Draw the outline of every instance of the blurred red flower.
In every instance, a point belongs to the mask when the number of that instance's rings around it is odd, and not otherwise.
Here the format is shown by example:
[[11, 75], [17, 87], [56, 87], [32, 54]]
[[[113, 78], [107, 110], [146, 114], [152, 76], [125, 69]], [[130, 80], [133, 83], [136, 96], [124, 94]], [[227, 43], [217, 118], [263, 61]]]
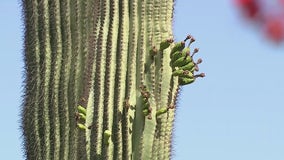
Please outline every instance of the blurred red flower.
[[284, 29], [283, 20], [280, 18], [272, 18], [268, 19], [265, 23], [264, 29], [265, 29], [266, 36], [270, 39], [276, 42], [281, 42], [284, 38]]
[[284, 41], [284, 0], [273, 1], [265, 0], [234, 0], [239, 9], [240, 9], [246, 18], [254, 23], [264, 29], [263, 31], [267, 38], [275, 42], [280, 42]]
[[260, 8], [258, 3], [257, 0], [236, 0], [237, 7], [238, 5], [243, 11], [246, 17], [250, 18], [251, 19], [256, 19], [258, 16], [260, 12]]

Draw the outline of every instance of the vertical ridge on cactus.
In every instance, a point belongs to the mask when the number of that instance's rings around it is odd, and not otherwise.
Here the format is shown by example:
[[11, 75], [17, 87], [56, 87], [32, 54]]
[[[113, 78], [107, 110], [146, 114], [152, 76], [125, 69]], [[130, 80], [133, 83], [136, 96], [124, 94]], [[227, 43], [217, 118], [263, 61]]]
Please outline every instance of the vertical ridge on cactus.
[[26, 159], [58, 159], [73, 160], [112, 159], [120, 160], [133, 159], [170, 159], [172, 155], [172, 135], [176, 104], [178, 94], [180, 86], [194, 82], [197, 77], [204, 77], [204, 74], [194, 74], [198, 69], [199, 60], [195, 63], [190, 55], [182, 53], [187, 39], [194, 40], [189, 35], [186, 40], [177, 43], [173, 42], [172, 28], [173, 0], [89, 0], [85, 1], [55, 0], [22, 0], [25, 26], [25, 90], [22, 115], [22, 126]]

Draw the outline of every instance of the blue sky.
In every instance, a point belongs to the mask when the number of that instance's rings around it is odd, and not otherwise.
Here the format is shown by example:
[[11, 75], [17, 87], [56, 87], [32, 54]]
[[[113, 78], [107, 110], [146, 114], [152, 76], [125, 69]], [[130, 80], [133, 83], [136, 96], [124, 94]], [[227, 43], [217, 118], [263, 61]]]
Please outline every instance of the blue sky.
[[[208, 1], [204, 0], [195, 1], [189, 0], [177, 0], [175, 11], [174, 30], [176, 40], [182, 40], [187, 34], [191, 34], [198, 40], [191, 46], [200, 48], [200, 52], [196, 55], [196, 59], [202, 56], [203, 62], [200, 66], [200, 70], [206, 73], [206, 78], [198, 79], [194, 84], [183, 87], [179, 99], [174, 136], [174, 160], [284, 160], [284, 154], [284, 83], [283, 64], [284, 56], [284, 45], [278, 46], [266, 40], [257, 28], [244, 22], [239, 15], [231, 0]], [[22, 155], [19, 125], [19, 119], [21, 99], [23, 66], [22, 57], [22, 43], [23, 37], [19, 1], [1, 0], [0, 5], [0, 36], [0, 47], [2, 51], [0, 55], [0, 72], [2, 76], [0, 86], [1, 108], [0, 124], [1, 128], [0, 137], [0, 154], [2, 159], [8, 159], [19, 160], [23, 159]]]

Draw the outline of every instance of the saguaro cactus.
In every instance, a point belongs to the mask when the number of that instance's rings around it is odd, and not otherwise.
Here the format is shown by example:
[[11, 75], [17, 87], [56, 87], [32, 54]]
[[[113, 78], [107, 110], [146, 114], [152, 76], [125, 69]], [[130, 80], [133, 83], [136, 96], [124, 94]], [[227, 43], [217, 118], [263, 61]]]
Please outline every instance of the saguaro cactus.
[[[192, 83], [196, 77], [203, 77], [204, 74], [193, 75], [198, 69], [197, 63], [201, 63], [201, 59], [194, 63], [188, 46], [194, 41], [193, 37], [187, 36], [185, 40], [177, 43], [173, 43], [172, 34], [173, 0], [22, 0], [25, 28], [25, 91], [22, 116], [22, 124], [26, 159], [56, 159], [60, 160], [83, 159], [113, 159], [117, 160], [138, 159], [171, 159], [171, 142], [176, 100], [180, 86]], [[193, 54], [199, 50], [195, 49]]]

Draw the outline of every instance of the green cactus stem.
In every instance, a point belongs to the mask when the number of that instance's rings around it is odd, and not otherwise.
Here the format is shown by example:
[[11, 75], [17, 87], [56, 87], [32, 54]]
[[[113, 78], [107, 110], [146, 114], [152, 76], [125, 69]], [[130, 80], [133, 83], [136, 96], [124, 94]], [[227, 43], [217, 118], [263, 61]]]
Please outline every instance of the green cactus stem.
[[176, 101], [180, 86], [191, 83], [198, 77], [204, 77], [204, 73], [194, 74], [199, 70], [198, 65], [202, 61], [194, 62], [193, 55], [189, 55], [189, 45], [196, 40], [191, 36], [187, 36], [184, 41], [174, 43], [172, 32], [173, 0], [76, 0], [22, 0], [25, 30], [25, 44], [24, 56], [25, 66], [25, 89], [22, 116], [22, 125], [24, 141], [24, 147], [26, 159], [33, 160], [88, 160], [99, 159], [132, 160], [170, 159], [172, 154], [172, 138]]

